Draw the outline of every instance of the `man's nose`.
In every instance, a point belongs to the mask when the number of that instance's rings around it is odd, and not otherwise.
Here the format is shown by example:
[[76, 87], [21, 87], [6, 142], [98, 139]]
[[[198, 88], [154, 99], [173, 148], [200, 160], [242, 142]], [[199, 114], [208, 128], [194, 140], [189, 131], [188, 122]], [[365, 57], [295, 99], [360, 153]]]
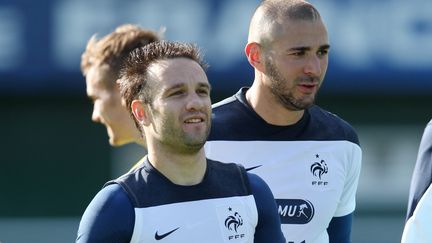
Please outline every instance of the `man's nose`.
[[203, 97], [198, 94], [194, 92], [188, 96], [188, 100], [186, 105], [186, 109], [189, 110], [199, 110], [203, 108], [205, 106], [207, 98]]
[[93, 107], [92, 117], [92, 121], [96, 123], [100, 122], [100, 114], [99, 110], [96, 105], [96, 103]]
[[321, 60], [318, 56], [314, 55], [310, 56], [312, 57], [309, 57], [305, 66], [304, 69], [305, 74], [312, 76], [320, 76], [321, 74]]

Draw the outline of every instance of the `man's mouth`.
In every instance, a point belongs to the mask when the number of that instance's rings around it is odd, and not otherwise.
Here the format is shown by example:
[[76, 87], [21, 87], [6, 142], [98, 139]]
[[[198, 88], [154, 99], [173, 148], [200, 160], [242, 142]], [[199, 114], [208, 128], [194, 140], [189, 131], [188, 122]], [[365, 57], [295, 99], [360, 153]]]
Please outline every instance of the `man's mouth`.
[[184, 122], [187, 123], [199, 123], [204, 121], [204, 119], [200, 118], [192, 118], [188, 119]]

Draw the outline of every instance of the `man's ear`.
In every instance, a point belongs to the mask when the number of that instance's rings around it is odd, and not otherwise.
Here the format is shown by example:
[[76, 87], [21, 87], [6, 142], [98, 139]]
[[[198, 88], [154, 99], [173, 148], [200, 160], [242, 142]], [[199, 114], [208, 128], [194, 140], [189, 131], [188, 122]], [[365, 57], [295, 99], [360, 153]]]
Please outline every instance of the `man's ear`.
[[131, 104], [131, 109], [133, 114], [135, 118], [139, 123], [144, 125], [148, 125], [150, 120], [148, 116], [149, 115], [146, 104], [145, 104], [140, 100], [133, 100]]
[[116, 79], [115, 84], [118, 90], [120, 90], [121, 80], [122, 79]]
[[264, 71], [264, 64], [262, 54], [262, 49], [260, 45], [258, 43], [254, 42], [251, 42], [247, 44], [245, 48], [245, 53], [250, 64], [256, 69], [262, 72]]

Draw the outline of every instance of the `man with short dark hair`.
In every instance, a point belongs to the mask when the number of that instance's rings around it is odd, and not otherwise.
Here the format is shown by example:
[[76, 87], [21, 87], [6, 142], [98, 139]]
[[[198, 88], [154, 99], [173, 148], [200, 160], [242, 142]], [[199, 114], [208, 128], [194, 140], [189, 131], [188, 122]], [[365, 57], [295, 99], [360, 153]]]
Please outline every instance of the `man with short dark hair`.
[[148, 151], [146, 159], [133, 170], [117, 179], [106, 184], [89, 205], [84, 214], [79, 227], [77, 242], [183, 242], [203, 242], [210, 243], [231, 242], [280, 243], [285, 242], [282, 232], [274, 198], [269, 188], [261, 178], [253, 174], [247, 173], [243, 167], [233, 163], [228, 164], [206, 159], [203, 147], [210, 131], [211, 119], [210, 85], [204, 71], [205, 65], [201, 59], [198, 50], [192, 45], [164, 41], [149, 44], [132, 52], [126, 61], [121, 73], [120, 88], [122, 96], [139, 129], [146, 138]]
[[227, 162], [238, 162], [260, 176], [267, 182], [275, 196], [282, 224], [282, 229], [288, 242], [301, 243], [324, 243], [333, 242], [341, 243], [350, 242], [352, 218], [355, 207], [355, 197], [360, 171], [362, 154], [357, 135], [353, 128], [346, 122], [337, 116], [314, 105], [315, 97], [323, 81], [328, 65], [328, 52], [330, 47], [326, 28], [317, 9], [309, 3], [301, 0], [267, 0], [262, 2], [255, 12], [250, 23], [248, 43], [245, 48], [246, 55], [255, 73], [255, 78], [251, 87], [244, 87], [236, 94], [214, 105], [213, 112], [212, 130], [206, 145], [206, 153], [209, 159]]

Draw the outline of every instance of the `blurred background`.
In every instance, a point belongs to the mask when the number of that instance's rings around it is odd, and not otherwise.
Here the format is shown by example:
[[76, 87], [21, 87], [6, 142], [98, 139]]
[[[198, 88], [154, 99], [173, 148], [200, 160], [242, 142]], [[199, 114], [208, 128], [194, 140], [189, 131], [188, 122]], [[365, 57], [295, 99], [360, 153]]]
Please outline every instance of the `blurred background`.
[[[210, 66], [208, 74], [213, 87], [212, 98], [215, 102], [236, 92], [241, 86], [251, 85], [253, 72], [244, 55], [243, 49], [246, 42], [249, 20], [260, 0], [37, 0], [0, 0], [0, 243], [45, 242], [73, 242], [81, 215], [92, 198], [105, 182], [127, 171], [144, 153], [138, 146], [130, 145], [120, 148], [110, 148], [104, 126], [91, 123], [92, 104], [85, 95], [85, 82], [79, 70], [80, 56], [92, 34], [97, 33], [102, 36], [112, 31], [120, 24], [131, 23], [155, 30], [166, 27], [165, 39], [197, 43], [201, 47]], [[432, 116], [432, 1], [428, 0], [320, 0], [313, 0], [328, 26], [331, 48], [328, 72], [317, 103], [351, 123], [358, 132], [364, 153], [363, 165], [357, 197], [353, 234], [353, 243], [388, 243], [400, 241], [405, 215], [410, 179], [423, 129]]]

